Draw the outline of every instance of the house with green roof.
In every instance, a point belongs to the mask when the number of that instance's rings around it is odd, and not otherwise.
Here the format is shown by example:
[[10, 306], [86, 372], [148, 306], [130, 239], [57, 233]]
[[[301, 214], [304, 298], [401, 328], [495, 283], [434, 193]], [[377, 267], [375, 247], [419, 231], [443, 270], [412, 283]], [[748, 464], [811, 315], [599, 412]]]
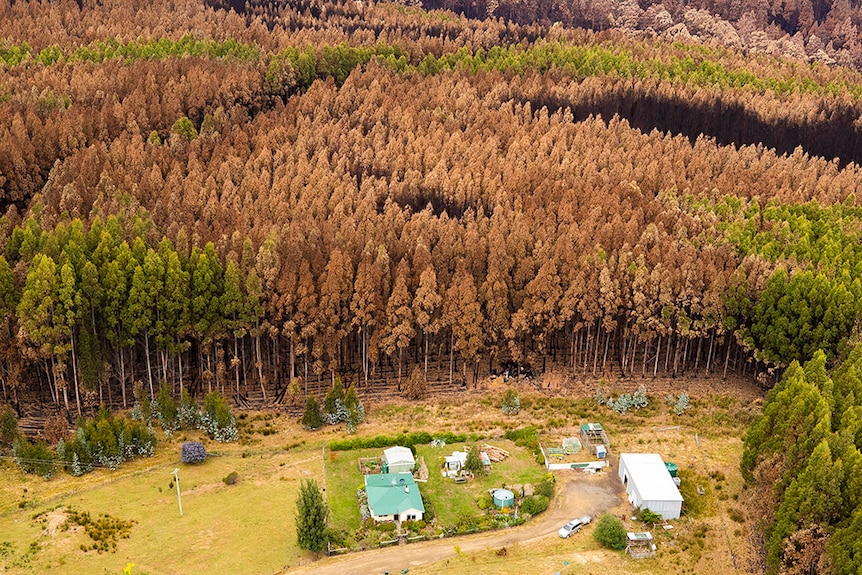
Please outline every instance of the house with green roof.
[[365, 487], [369, 509], [372, 519], [378, 522], [393, 521], [419, 520], [423, 519], [425, 508], [417, 485], [411, 473], [396, 473], [374, 474], [365, 475]]

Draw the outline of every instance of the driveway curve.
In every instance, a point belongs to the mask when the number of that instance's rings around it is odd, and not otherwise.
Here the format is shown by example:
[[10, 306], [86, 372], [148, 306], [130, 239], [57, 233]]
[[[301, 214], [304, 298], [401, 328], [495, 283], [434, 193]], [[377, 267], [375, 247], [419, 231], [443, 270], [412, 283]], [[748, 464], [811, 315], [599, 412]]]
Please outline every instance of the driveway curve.
[[527, 524], [518, 527], [472, 535], [432, 540], [394, 547], [359, 552], [325, 559], [299, 567], [287, 569], [281, 573], [327, 575], [375, 575], [387, 571], [394, 574], [405, 568], [411, 568], [443, 560], [455, 556], [455, 545], [463, 552], [473, 552], [491, 548], [523, 544], [549, 537], [557, 537], [558, 528], [571, 519], [586, 514], [594, 516], [615, 507], [624, 501], [622, 488], [615, 474], [609, 473], [587, 476], [572, 472], [557, 474], [557, 494], [548, 510]]

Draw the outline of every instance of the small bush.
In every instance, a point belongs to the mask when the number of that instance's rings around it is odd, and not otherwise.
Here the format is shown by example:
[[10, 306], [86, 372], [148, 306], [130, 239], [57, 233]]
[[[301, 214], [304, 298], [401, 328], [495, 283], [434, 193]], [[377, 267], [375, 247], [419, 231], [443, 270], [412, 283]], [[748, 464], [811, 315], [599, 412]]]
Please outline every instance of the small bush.
[[519, 413], [521, 405], [519, 395], [514, 389], [508, 389], [505, 393], [502, 401], [501, 408], [502, 412], [507, 415], [515, 415]]
[[609, 407], [623, 416], [630, 408], [636, 410], [648, 406], [648, 401], [645, 386], [642, 384], [634, 394], [622, 394], [615, 400], [609, 398], [606, 403]]
[[731, 520], [737, 523], [745, 523], [745, 516], [743, 512], [738, 509], [734, 507], [730, 507], [728, 510], [728, 515]]
[[486, 510], [492, 507], [493, 503], [490, 493], [486, 492], [482, 492], [477, 498], [476, 502], [478, 507], [482, 510]]
[[394, 533], [397, 527], [394, 522], [386, 522], [384, 523], [376, 524], [375, 529], [381, 532], [386, 533]]
[[231, 442], [238, 440], [238, 431], [236, 427], [235, 419], [230, 406], [226, 399], [219, 392], [211, 392], [205, 397], [203, 409], [200, 416], [199, 428], [204, 431], [213, 439], [219, 442]]
[[177, 405], [171, 394], [171, 390], [166, 381], [162, 381], [156, 401], [157, 416], [166, 435], [170, 436], [172, 432], [179, 428], [179, 421]]
[[305, 410], [301, 422], [303, 428], [307, 430], [316, 430], [323, 426], [324, 422], [319, 403], [315, 397], [308, 397]]
[[640, 520], [649, 525], [654, 525], [662, 520], [662, 515], [653, 511], [645, 508], [640, 510]]
[[678, 395], [677, 399], [673, 406], [674, 413], [678, 416], [682, 415], [683, 413], [691, 407], [689, 397], [687, 394], [683, 393], [683, 394]]
[[239, 474], [235, 471], [233, 471], [223, 478], [224, 483], [229, 486], [236, 485], [239, 481]]
[[549, 502], [548, 497], [541, 495], [534, 495], [532, 496], [525, 497], [521, 504], [521, 510], [523, 513], [527, 513], [533, 516], [547, 509]]
[[0, 411], [0, 448], [11, 448], [15, 443], [19, 435], [19, 430], [14, 411], [10, 406], [4, 405]]
[[27, 473], [37, 474], [46, 479], [50, 478], [54, 474], [56, 467], [54, 454], [50, 450], [43, 439], [34, 444], [29, 442], [25, 437], [20, 436], [15, 444], [14, 453], [14, 457], [17, 464]]
[[180, 398], [180, 403], [177, 410], [178, 424], [181, 429], [193, 429], [197, 428], [198, 422], [198, 415], [197, 406], [186, 388], [183, 388]]
[[548, 499], [552, 499], [554, 492], [554, 480], [553, 475], [547, 474], [551, 477], [546, 477], [536, 486], [535, 495], [541, 495]]
[[182, 444], [181, 451], [181, 459], [184, 464], [197, 464], [205, 461], [208, 455], [205, 448], [201, 442], [186, 442]]
[[605, 512], [600, 518], [594, 533], [594, 538], [600, 543], [606, 547], [612, 549], [621, 549], [626, 543], [627, 533], [621, 520], [615, 516]]

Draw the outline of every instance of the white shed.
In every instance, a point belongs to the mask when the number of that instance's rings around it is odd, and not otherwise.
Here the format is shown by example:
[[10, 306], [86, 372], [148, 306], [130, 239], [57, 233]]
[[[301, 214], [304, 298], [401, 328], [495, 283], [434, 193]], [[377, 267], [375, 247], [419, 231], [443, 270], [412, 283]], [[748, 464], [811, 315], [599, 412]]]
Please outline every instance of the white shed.
[[412, 472], [415, 466], [415, 459], [410, 449], [405, 447], [396, 446], [384, 450], [384, 456], [383, 461], [385, 468], [385, 472], [391, 473]]
[[665, 519], [679, 519], [683, 498], [674, 482], [661, 457], [657, 454], [640, 454], [624, 453], [620, 455], [619, 470], [619, 476], [625, 487], [630, 502], [634, 508], [648, 509], [661, 515]]

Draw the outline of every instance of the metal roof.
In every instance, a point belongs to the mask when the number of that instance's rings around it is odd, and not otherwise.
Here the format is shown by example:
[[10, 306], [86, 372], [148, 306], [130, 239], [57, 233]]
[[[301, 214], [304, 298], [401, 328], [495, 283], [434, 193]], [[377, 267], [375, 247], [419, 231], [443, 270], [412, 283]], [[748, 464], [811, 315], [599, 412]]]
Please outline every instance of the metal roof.
[[373, 474], [365, 476], [365, 485], [369, 508], [375, 516], [395, 515], [410, 509], [417, 509], [424, 513], [425, 510], [420, 493], [412, 474], [403, 472], [390, 474]]
[[634, 484], [643, 501], [684, 501], [660, 455], [656, 454], [624, 453], [620, 455], [620, 468], [625, 467], [630, 482]]
[[415, 464], [414, 456], [409, 448], [400, 446], [395, 446], [384, 450], [384, 458], [390, 465], [394, 463], [403, 463], [408, 462], [412, 464]]

